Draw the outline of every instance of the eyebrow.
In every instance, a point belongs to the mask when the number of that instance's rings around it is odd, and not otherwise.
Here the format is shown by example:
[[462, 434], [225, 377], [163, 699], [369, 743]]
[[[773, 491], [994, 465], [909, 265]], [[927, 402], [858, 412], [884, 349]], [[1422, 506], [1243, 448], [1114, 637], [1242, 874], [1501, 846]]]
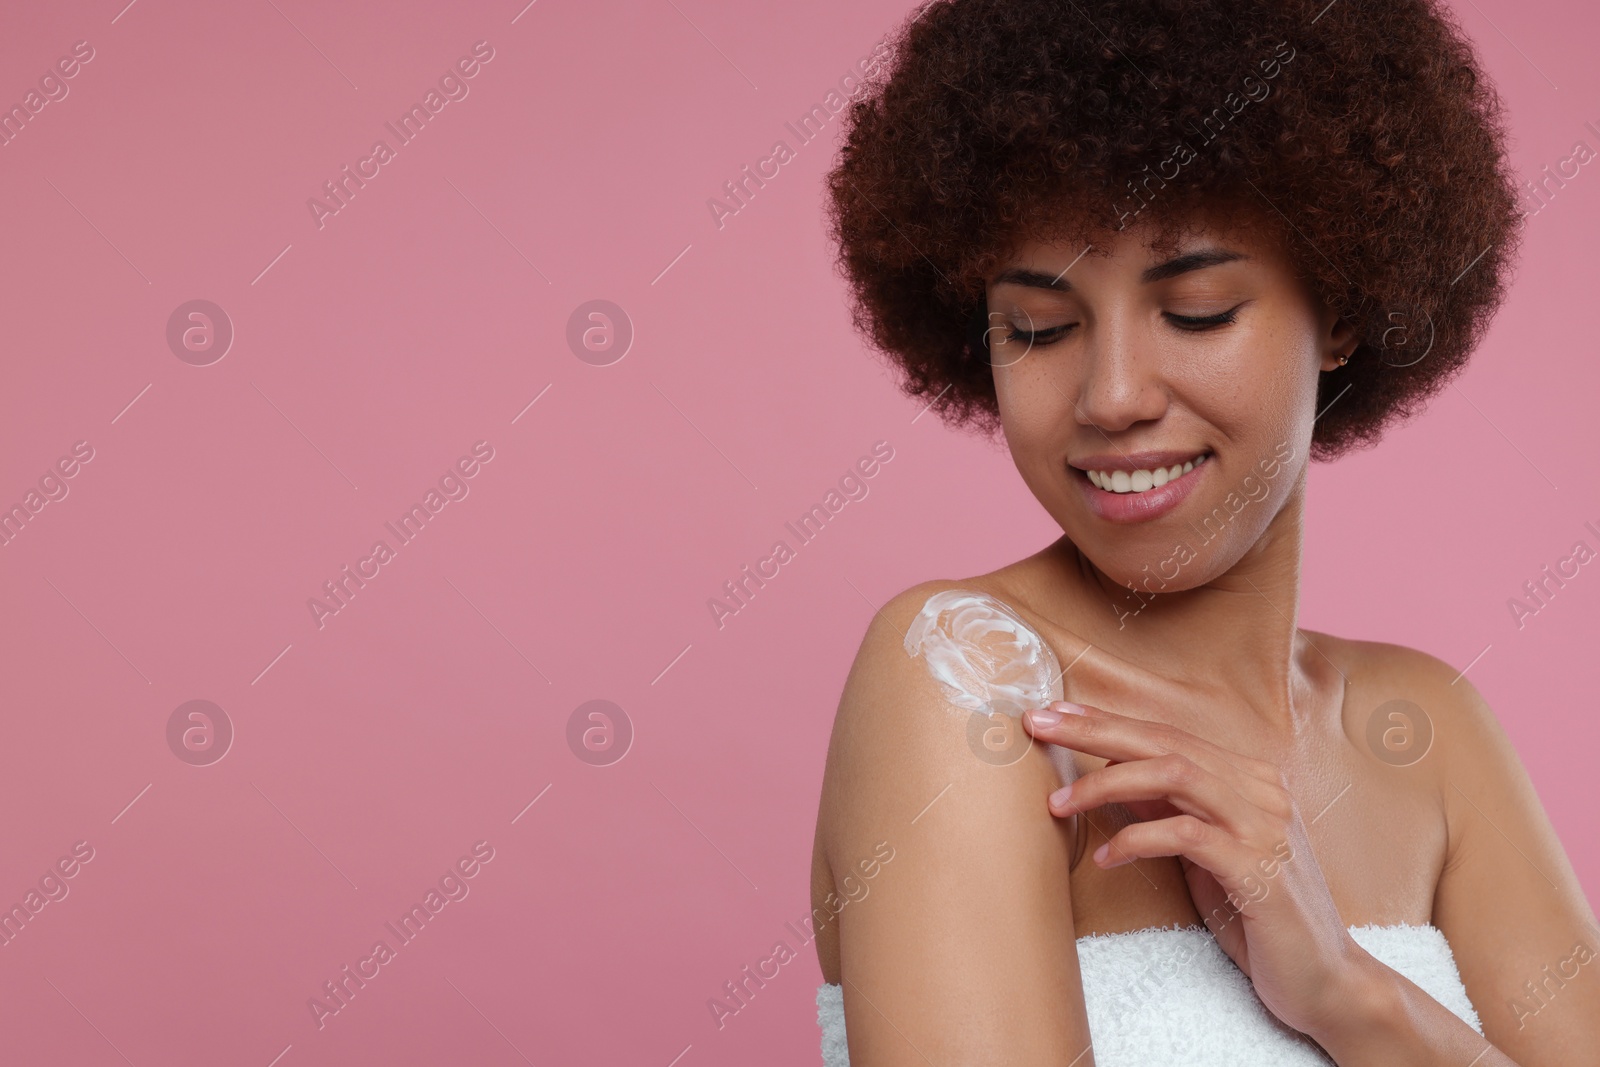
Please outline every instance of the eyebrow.
[[[1141, 274], [1142, 283], [1153, 283], [1207, 267], [1251, 258], [1242, 252], [1219, 248], [1208, 248], [1184, 254], [1146, 269]], [[1009, 268], [996, 275], [993, 284], [1007, 283], [1068, 293], [1073, 287], [1060, 275], [1053, 275], [1025, 268]]]

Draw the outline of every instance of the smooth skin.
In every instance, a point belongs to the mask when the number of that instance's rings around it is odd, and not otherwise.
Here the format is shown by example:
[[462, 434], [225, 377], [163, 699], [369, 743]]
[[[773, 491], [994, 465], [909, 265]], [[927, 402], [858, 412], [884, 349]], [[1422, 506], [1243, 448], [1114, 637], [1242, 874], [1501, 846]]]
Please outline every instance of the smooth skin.
[[[1083, 247], [1038, 241], [1022, 245], [989, 285], [990, 343], [1003, 429], [1019, 474], [1064, 533], [1041, 552], [983, 576], [922, 583], [895, 596], [871, 621], [847, 680], [831, 738], [816, 831], [811, 897], [822, 922], [815, 941], [825, 981], [843, 984], [851, 1062], [861, 1067], [981, 1062], [1086, 1067], [1093, 1062], [1075, 943], [1083, 935], [1204, 922], [1271, 1012], [1343, 1065], [1430, 1064], [1543, 1067], [1600, 1061], [1600, 929], [1528, 777], [1492, 711], [1459, 669], [1417, 650], [1297, 629], [1306, 474], [1319, 375], [1334, 373], [1359, 340], [1298, 281], [1271, 227], [1197, 215], [1174, 252], [1154, 250], [1138, 226]], [[1026, 723], [1034, 746], [1005, 765], [976, 757], [967, 714], [951, 706], [901, 640], [927, 597], [949, 587], [987, 592], [1015, 608], [1068, 666], [1058, 721]], [[1175, 511], [1141, 524], [1109, 523], [1088, 509], [1069, 460], [1150, 449], [1210, 450], [1205, 478]], [[1349, 925], [1431, 922], [1447, 935], [1485, 1037], [1358, 946]], [[1192, 549], [1158, 596], [1130, 593], [1180, 542]], [[1042, 741], [1071, 748], [1080, 776], [1063, 798]], [[856, 870], [886, 840], [896, 856], [864, 884]], [[1384, 717], [1383, 752], [1368, 740], [1373, 715]], [[1288, 450], [1292, 455], [1266, 480], [1259, 463]], [[1239, 259], [1188, 258], [1221, 249]]]

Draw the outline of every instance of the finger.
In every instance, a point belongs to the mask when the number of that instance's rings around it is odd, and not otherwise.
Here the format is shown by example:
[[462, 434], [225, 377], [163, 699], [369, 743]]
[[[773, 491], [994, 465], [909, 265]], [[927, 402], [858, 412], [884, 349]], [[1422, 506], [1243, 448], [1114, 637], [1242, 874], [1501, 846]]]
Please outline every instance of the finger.
[[1249, 850], [1228, 832], [1193, 815], [1185, 813], [1164, 819], [1135, 823], [1121, 829], [1097, 849], [1093, 858], [1097, 865], [1108, 869], [1141, 859], [1181, 855], [1210, 872], [1225, 890], [1232, 893], [1251, 869]]
[[1091, 811], [1108, 803], [1165, 800], [1180, 812], [1195, 815], [1240, 836], [1263, 824], [1262, 812], [1228, 782], [1179, 753], [1169, 753], [1147, 759], [1115, 764], [1088, 773], [1051, 794], [1049, 802], [1053, 814], [1064, 817], [1080, 811]]
[[1022, 716], [1025, 726], [1036, 739], [1123, 763], [1177, 752], [1228, 781], [1245, 797], [1274, 814], [1287, 814], [1291, 801], [1284, 778], [1274, 765], [1229, 751], [1173, 725], [1120, 715], [1097, 707], [1061, 701]]
[[1168, 752], [1179, 752], [1220, 772], [1224, 766], [1232, 767], [1221, 748], [1177, 727], [1168, 724], [1125, 716], [1093, 706], [1061, 701], [1022, 716], [1027, 729], [1037, 739], [1110, 759], [1126, 762], [1162, 755]]

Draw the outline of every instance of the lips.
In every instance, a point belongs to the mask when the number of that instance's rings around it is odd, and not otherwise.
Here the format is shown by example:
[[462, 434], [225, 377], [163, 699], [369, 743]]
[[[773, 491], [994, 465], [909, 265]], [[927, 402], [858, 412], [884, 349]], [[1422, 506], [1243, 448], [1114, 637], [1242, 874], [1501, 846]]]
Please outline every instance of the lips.
[[1186, 498], [1206, 472], [1213, 455], [1207, 449], [1186, 451], [1151, 451], [1110, 455], [1087, 456], [1072, 460], [1069, 465], [1091, 511], [1102, 519], [1115, 523], [1132, 523], [1150, 521], [1174, 509]]

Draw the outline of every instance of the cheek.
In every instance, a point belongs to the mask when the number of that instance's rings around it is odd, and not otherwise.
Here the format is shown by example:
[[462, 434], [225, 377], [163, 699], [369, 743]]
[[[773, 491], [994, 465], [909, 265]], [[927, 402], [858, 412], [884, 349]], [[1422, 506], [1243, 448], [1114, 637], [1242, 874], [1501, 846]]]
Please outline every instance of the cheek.
[[1071, 425], [1070, 404], [1059, 384], [1051, 381], [1045, 361], [1028, 356], [1009, 366], [995, 366], [993, 373], [998, 407], [1006, 438], [1019, 458], [1047, 446], [1053, 447]]
[[1289, 328], [1287, 324], [1268, 324], [1239, 337], [1237, 345], [1210, 364], [1207, 373], [1188, 392], [1203, 418], [1224, 433], [1227, 440], [1246, 450], [1264, 448], [1269, 454], [1274, 443], [1282, 440], [1297, 446], [1303, 435], [1308, 435], [1315, 408], [1318, 382], [1315, 350], [1306, 331]]

